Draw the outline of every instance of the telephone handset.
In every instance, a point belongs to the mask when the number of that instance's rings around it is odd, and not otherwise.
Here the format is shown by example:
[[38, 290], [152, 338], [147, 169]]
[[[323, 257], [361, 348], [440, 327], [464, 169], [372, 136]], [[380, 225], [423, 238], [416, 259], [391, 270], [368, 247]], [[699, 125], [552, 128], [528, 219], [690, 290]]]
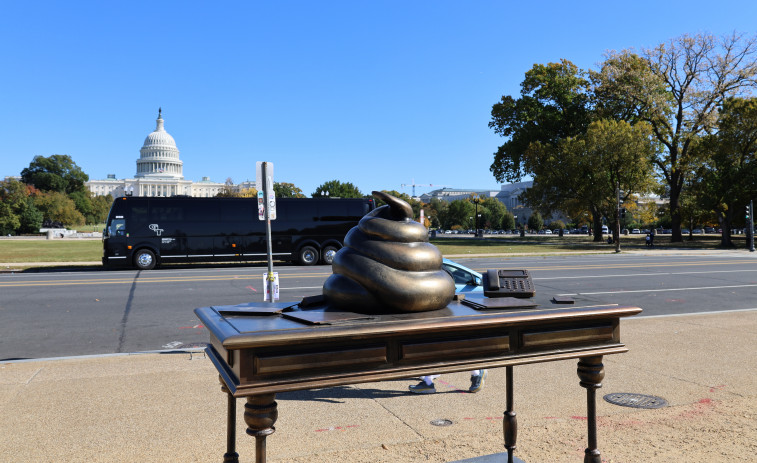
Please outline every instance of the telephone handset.
[[531, 277], [527, 270], [523, 269], [514, 270], [496, 269], [489, 269], [483, 276], [483, 282], [484, 295], [487, 297], [515, 297], [526, 298], [535, 296], [535, 291]]

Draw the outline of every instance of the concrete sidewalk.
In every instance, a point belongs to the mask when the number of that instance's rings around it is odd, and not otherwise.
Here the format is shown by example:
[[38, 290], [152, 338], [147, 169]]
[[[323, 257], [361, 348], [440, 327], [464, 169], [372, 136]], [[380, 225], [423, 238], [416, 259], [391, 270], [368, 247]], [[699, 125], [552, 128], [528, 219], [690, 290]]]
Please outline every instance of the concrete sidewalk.
[[[225, 419], [226, 397], [221, 391], [216, 371], [204, 353], [144, 354], [0, 363], [0, 462], [221, 462], [225, 447]], [[606, 378], [597, 396], [599, 448], [606, 462], [720, 462], [755, 461], [757, 442], [757, 310], [714, 314], [623, 319], [621, 337], [631, 352], [605, 357]], [[490, 370], [486, 386], [478, 395], [465, 392], [469, 384], [468, 373], [445, 374], [437, 381], [438, 394], [417, 396], [406, 391], [416, 378], [276, 395], [280, 410], [275, 433], [268, 438], [268, 461], [293, 463], [372, 462], [448, 462], [503, 452], [502, 423], [505, 369]], [[585, 390], [578, 385], [575, 360], [515, 367], [515, 403], [519, 429], [516, 455], [527, 462], [581, 462], [586, 444]], [[620, 407], [601, 400], [605, 394], [621, 392], [655, 395], [666, 399], [670, 406], [654, 410]], [[244, 400], [238, 400], [238, 451], [242, 462], [254, 462], [254, 439], [246, 435], [242, 415]], [[452, 425], [440, 428], [429, 423], [436, 419], [451, 419]]]

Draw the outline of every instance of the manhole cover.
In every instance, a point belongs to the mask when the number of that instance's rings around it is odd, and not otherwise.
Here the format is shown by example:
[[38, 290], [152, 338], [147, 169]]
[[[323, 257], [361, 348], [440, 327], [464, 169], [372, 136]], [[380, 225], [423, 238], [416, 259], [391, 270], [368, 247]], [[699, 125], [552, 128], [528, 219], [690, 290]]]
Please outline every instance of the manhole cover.
[[617, 405], [635, 408], [654, 409], [663, 407], [667, 405], [667, 402], [664, 398], [648, 395], [629, 393], [612, 393], [604, 396], [604, 399], [608, 402]]
[[452, 420], [446, 419], [435, 419], [430, 422], [432, 425], [437, 426], [449, 426], [453, 424]]

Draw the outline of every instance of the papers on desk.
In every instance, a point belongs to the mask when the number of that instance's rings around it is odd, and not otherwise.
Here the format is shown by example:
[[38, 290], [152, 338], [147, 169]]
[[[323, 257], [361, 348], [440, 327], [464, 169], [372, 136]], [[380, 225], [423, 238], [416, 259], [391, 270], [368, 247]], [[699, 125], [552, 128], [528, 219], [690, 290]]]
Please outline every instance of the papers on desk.
[[363, 319], [371, 319], [376, 317], [369, 315], [350, 312], [312, 310], [314, 311], [301, 311], [282, 313], [284, 317], [309, 324], [313, 324], [317, 325], [322, 324], [331, 324]]
[[528, 299], [512, 297], [473, 297], [469, 296], [461, 301], [461, 303], [477, 310], [491, 310], [514, 309], [528, 309], [535, 308], [538, 304]]

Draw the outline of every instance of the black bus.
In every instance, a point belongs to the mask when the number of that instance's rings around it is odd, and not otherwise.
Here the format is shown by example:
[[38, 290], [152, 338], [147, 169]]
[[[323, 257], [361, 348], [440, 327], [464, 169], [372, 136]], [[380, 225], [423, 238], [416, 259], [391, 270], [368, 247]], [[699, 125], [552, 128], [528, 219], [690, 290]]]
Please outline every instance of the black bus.
[[[131, 266], [143, 270], [151, 269], [160, 263], [214, 261], [267, 261], [267, 250], [265, 221], [258, 219], [257, 198], [127, 197], [116, 198], [111, 208], [103, 235], [103, 266]], [[320, 262], [330, 265], [346, 234], [367, 213], [375, 207], [373, 199], [301, 199], [281, 198], [276, 200], [277, 219], [271, 221], [272, 253], [274, 259], [297, 261], [305, 266]]]

